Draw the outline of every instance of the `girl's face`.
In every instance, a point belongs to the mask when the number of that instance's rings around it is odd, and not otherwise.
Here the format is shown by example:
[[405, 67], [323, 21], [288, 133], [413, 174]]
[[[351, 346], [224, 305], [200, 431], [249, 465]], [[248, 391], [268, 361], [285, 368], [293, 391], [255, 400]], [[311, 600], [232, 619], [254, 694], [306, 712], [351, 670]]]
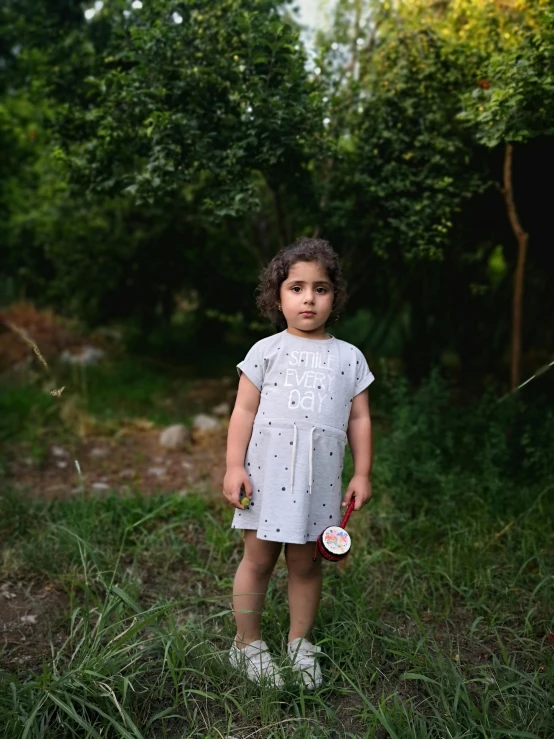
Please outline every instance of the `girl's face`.
[[302, 261], [296, 263], [290, 268], [288, 276], [280, 286], [280, 302], [283, 314], [287, 322], [289, 333], [309, 338], [318, 338], [325, 337], [325, 325], [332, 310], [334, 295], [333, 286], [320, 262], [308, 262]]

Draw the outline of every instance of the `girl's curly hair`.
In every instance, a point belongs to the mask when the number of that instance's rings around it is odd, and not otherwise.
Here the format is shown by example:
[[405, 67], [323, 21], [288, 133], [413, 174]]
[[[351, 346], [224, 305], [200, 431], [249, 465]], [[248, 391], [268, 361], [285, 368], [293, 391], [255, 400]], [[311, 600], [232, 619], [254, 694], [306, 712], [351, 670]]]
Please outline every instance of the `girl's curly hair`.
[[283, 313], [279, 311], [277, 305], [280, 300], [280, 286], [287, 279], [291, 267], [298, 262], [320, 262], [333, 286], [334, 294], [333, 308], [328, 320], [336, 322], [347, 299], [347, 287], [341, 271], [338, 256], [328, 242], [324, 240], [305, 237], [301, 237], [292, 244], [280, 250], [260, 273], [256, 301], [257, 306], [262, 314], [270, 319], [278, 330], [284, 330], [287, 326]]

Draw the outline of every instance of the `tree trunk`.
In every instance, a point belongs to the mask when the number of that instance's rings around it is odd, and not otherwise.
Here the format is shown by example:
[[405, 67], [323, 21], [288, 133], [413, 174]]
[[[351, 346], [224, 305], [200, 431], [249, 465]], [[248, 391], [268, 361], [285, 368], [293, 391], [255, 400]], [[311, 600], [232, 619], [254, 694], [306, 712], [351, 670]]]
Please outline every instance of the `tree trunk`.
[[518, 249], [517, 261], [514, 278], [514, 283], [512, 313], [513, 317], [512, 322], [511, 376], [511, 390], [515, 390], [519, 383], [521, 356], [522, 312], [525, 266], [529, 235], [522, 227], [515, 204], [513, 191], [512, 172], [513, 144], [508, 143], [505, 148], [504, 165], [504, 178], [502, 193], [505, 201], [508, 217], [513, 231], [517, 241]]

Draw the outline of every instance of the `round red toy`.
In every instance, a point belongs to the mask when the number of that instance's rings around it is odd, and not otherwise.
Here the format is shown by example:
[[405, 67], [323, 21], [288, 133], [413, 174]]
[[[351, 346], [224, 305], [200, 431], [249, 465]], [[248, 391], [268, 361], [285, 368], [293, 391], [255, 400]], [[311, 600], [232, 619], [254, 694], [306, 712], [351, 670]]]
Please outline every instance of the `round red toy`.
[[350, 551], [352, 542], [350, 536], [345, 528], [355, 505], [355, 499], [353, 496], [341, 521], [339, 526], [329, 526], [321, 533], [316, 542], [316, 552], [313, 561], [317, 561], [317, 550], [321, 553], [322, 557], [329, 561], [339, 561], [345, 558]]

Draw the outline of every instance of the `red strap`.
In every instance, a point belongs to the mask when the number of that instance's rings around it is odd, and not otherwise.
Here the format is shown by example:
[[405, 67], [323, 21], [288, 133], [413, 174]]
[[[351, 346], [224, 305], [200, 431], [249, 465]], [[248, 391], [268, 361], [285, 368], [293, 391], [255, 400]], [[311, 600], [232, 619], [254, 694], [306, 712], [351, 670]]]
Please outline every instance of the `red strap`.
[[348, 521], [353, 510], [354, 510], [355, 502], [355, 497], [353, 496], [340, 523], [340, 528], [345, 528]]

